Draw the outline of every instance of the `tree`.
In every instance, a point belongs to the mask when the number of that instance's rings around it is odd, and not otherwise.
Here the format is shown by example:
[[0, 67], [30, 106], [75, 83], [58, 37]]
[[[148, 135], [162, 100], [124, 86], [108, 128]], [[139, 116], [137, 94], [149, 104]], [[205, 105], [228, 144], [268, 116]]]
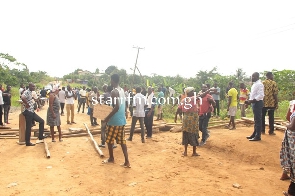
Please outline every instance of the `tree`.
[[200, 84], [200, 85], [212, 81], [212, 78], [217, 74], [216, 70], [217, 72], [217, 67], [214, 67], [213, 69], [208, 72], [209, 71], [199, 71], [196, 75], [196, 77], [197, 79]]
[[236, 75], [235, 75], [238, 81], [243, 81], [245, 79], [246, 73], [241, 69], [243, 68], [238, 68], [236, 71]]
[[114, 72], [118, 70], [118, 68], [116, 66], [112, 65], [108, 67], [105, 71], [106, 74], [109, 75], [110, 75]]

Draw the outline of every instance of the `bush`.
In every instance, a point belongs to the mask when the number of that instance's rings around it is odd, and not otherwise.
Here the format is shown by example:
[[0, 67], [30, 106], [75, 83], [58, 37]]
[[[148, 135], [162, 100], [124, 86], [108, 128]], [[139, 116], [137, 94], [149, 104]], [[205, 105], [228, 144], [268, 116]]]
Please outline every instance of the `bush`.
[[285, 100], [280, 102], [279, 101], [278, 108], [279, 109], [275, 110], [275, 116], [276, 116], [283, 120], [286, 120], [286, 114], [289, 107], [289, 101]]

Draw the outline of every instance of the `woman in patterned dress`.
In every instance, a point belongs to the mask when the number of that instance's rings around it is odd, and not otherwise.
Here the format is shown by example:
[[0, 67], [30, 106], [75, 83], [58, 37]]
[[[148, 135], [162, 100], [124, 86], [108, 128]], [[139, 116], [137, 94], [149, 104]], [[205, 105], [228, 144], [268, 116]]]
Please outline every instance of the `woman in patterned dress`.
[[294, 195], [295, 196], [295, 117], [295, 113], [294, 111], [290, 117], [290, 124], [285, 127], [288, 129], [286, 129], [283, 141], [282, 140], [282, 145], [280, 153], [280, 159], [281, 165], [285, 172], [289, 173], [290, 175], [290, 180], [291, 182], [288, 189], [288, 192], [283, 191], [285, 192], [282, 193], [286, 196], [290, 196]]
[[59, 109], [60, 111], [60, 101], [57, 95], [59, 91], [58, 87], [54, 87], [50, 93], [49, 98], [49, 106], [47, 112], [47, 125], [50, 126], [50, 130], [52, 139], [52, 142], [56, 142], [54, 136], [54, 126], [58, 126], [57, 127], [59, 134], [59, 139], [60, 143], [62, 141], [61, 126], [60, 128], [61, 123]]
[[199, 136], [198, 131], [199, 133], [199, 125], [198, 127], [199, 118], [198, 114], [199, 102], [195, 96], [194, 95], [194, 88], [192, 87], [188, 87], [184, 90], [187, 95], [187, 97], [181, 101], [180, 107], [182, 107], [183, 116], [182, 123], [182, 145], [184, 145], [184, 149], [183, 156], [187, 156], [187, 151], [188, 145], [189, 143], [192, 147], [193, 145], [193, 152], [192, 156], [198, 156], [200, 155], [196, 152], [196, 148], [199, 144], [198, 140]]

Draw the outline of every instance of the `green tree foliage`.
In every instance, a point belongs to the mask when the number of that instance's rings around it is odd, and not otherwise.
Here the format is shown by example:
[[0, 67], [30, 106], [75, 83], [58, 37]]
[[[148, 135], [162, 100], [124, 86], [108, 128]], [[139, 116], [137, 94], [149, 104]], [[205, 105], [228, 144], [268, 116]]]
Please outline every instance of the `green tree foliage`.
[[112, 65], [108, 67], [105, 71], [106, 74], [109, 75], [110, 75], [115, 72], [119, 70], [118, 69], [116, 66]]
[[279, 90], [279, 100], [293, 100], [295, 97], [295, 80], [294, 82], [295, 75], [295, 71], [293, 70], [281, 70], [283, 71], [272, 70], [272, 72], [274, 75], [274, 79], [277, 83]]
[[1, 76], [0, 79], [0, 83], [13, 86], [18, 86], [21, 84], [26, 84], [29, 82], [39, 83], [48, 81], [46, 82], [52, 81], [52, 78], [48, 76], [46, 72], [42, 71], [34, 72], [30, 72], [26, 64], [18, 62], [14, 57], [8, 54], [0, 53], [0, 72]]

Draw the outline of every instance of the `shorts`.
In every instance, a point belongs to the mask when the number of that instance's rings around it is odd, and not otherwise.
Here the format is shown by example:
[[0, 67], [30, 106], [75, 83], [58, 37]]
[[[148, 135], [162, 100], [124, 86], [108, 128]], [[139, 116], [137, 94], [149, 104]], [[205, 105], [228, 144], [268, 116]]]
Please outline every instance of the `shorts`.
[[237, 106], [230, 106], [229, 108], [228, 115], [231, 116], [236, 116], [237, 108]]
[[108, 124], [107, 128], [106, 139], [106, 143], [110, 144], [114, 144], [114, 140], [116, 139], [117, 144], [126, 144], [125, 135], [125, 128], [124, 130], [125, 125], [121, 126], [109, 126]]

